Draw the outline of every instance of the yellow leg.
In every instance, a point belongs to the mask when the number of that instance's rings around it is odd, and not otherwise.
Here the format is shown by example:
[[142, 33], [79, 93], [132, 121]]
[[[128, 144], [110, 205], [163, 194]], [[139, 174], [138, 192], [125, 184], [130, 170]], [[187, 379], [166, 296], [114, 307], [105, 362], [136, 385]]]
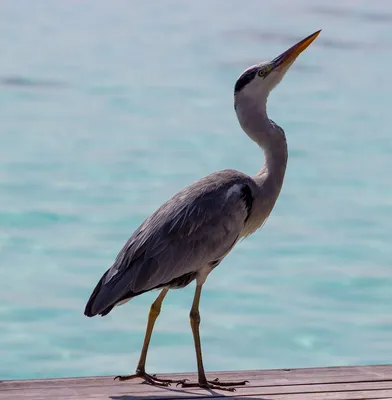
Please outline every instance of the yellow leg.
[[152, 304], [150, 308], [146, 330], [145, 336], [141, 353], [137, 367], [136, 372], [145, 373], [145, 366], [148, 349], [152, 334], [153, 329], [156, 321], [160, 313], [162, 303], [168, 291], [165, 287], [160, 293], [157, 298]]
[[198, 375], [198, 380], [200, 384], [207, 384], [207, 380], [205, 374], [202, 357], [201, 343], [199, 329], [201, 318], [200, 319], [199, 306], [202, 286], [197, 284], [193, 302], [190, 313], [190, 323], [194, 340], [197, 361]]
[[176, 380], [162, 379], [158, 378], [154, 375], [147, 374], [145, 371], [145, 367], [147, 355], [148, 350], [153, 330], [156, 320], [160, 314], [161, 308], [162, 303], [169, 289], [165, 288], [160, 293], [155, 301], [151, 305], [142, 349], [138, 364], [136, 369], [136, 373], [132, 375], [122, 376], [118, 376], [114, 378], [122, 381], [129, 380], [137, 378], [143, 378], [147, 382], [154, 385], [168, 386], [172, 383], [183, 383], [185, 380]]
[[200, 338], [199, 328], [201, 319], [200, 317], [199, 308], [200, 299], [201, 295], [202, 285], [198, 285], [197, 284], [193, 302], [190, 313], [190, 323], [193, 335], [196, 354], [197, 361], [198, 375], [198, 383], [181, 382], [182, 387], [200, 387], [210, 389], [217, 389], [233, 391], [236, 389], [228, 387], [231, 386], [245, 385], [248, 381], [234, 382], [221, 382], [217, 379], [212, 381], [208, 381], [205, 374], [202, 357], [201, 343]]

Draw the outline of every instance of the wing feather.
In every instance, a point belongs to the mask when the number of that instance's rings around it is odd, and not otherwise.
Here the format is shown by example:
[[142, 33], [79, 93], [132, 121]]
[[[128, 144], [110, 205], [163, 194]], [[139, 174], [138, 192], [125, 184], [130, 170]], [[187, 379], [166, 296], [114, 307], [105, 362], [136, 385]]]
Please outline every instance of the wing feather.
[[[85, 314], [92, 316], [112, 307], [127, 295], [131, 297], [164, 285], [184, 275], [196, 272], [201, 268], [224, 257], [231, 249], [239, 237], [249, 213], [249, 205], [244, 199], [244, 188], [248, 195], [253, 181], [245, 175], [229, 170], [212, 174], [181, 191], [145, 220], [123, 247], [112, 266], [104, 275], [92, 294], [86, 307]], [[228, 192], [235, 184], [239, 190], [232, 190], [229, 197]]]

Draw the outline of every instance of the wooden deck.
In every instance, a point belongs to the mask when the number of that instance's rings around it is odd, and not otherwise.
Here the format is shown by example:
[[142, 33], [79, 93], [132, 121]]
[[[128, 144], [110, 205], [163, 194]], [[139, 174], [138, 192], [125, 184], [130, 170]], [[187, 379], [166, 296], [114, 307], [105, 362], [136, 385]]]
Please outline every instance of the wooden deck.
[[[238, 388], [236, 392], [209, 391], [200, 389], [183, 389], [173, 386], [165, 388], [142, 384], [138, 381], [123, 382], [113, 381], [113, 377], [99, 377], [14, 381], [0, 381], [0, 400], [30, 399], [54, 400], [65, 399], [70, 400], [93, 399], [125, 400], [148, 399], [183, 399], [232, 397], [236, 399], [283, 400], [325, 400], [392, 399], [392, 365], [340, 367], [284, 370], [239, 371], [215, 373], [209, 373], [210, 378], [218, 376], [223, 380], [234, 380], [247, 379], [251, 382], [244, 387]], [[195, 379], [195, 374], [165, 375], [171, 378], [184, 378]]]

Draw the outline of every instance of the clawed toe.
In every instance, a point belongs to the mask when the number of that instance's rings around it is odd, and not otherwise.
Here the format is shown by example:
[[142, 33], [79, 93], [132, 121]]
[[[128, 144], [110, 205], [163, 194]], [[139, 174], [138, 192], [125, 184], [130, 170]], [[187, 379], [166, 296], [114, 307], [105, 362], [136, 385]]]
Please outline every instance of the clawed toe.
[[217, 378], [213, 380], [212, 381], [208, 380], [205, 382], [198, 383], [188, 382], [181, 382], [177, 384], [177, 386], [181, 385], [181, 387], [186, 388], [198, 387], [208, 389], [212, 389], [228, 391], [233, 392], [237, 389], [231, 386], [239, 386], [244, 385], [250, 381], [228, 382], [222, 382]]
[[180, 384], [188, 381], [188, 379], [178, 379], [180, 380], [165, 379], [159, 378], [155, 375], [157, 374], [154, 374], [150, 376], [155, 380], [162, 382], [173, 383]]
[[243, 381], [231, 382], [222, 382], [218, 379], [220, 378], [215, 378], [214, 380], [210, 381], [207, 382], [213, 384], [214, 384], [222, 386], [240, 386], [247, 385], [245, 384], [250, 382], [247, 380]]
[[176, 380], [158, 378], [155, 374], [153, 375], [148, 374], [144, 372], [140, 372], [132, 375], [117, 376], [113, 379], [116, 380], [123, 381], [132, 380], [138, 378], [144, 379], [143, 383], [148, 384], [159, 386], [163, 386], [166, 387], [171, 385], [171, 383], [184, 384], [187, 380], [188, 379]]
[[199, 383], [185, 382], [183, 383], [178, 383], [177, 386], [181, 385], [182, 388], [193, 388], [197, 387], [207, 389], [212, 389], [228, 391], [233, 392], [237, 389], [233, 388], [225, 387], [215, 384], [209, 383], [210, 382], [204, 383]]
[[122, 376], [117, 376], [113, 379], [116, 380], [123, 381], [132, 380], [138, 378], [144, 379], [143, 383], [145, 383], [158, 386], [164, 386], [166, 387], [170, 385], [170, 383], [163, 380], [162, 381], [157, 378], [155, 378], [148, 374], [144, 373], [142, 374], [138, 374]]
[[124, 381], [133, 379], [139, 377], [138, 375], [119, 375], [114, 377], [114, 380]]

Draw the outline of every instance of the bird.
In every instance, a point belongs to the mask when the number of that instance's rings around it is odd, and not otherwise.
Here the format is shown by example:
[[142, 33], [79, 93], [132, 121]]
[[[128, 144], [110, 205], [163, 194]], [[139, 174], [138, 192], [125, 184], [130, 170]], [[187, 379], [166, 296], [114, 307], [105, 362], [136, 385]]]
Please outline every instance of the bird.
[[[172, 383], [185, 387], [199, 387], [208, 389], [235, 390], [236, 386], [244, 385], [249, 381], [225, 382], [218, 379], [208, 380], [204, 368], [199, 330], [201, 320], [199, 306], [203, 285], [209, 275], [222, 261], [239, 241], [247, 237], [262, 227], [273, 209], [282, 188], [288, 159], [288, 148], [284, 130], [267, 116], [267, 101], [269, 93], [277, 86], [296, 59], [320, 34], [318, 30], [293, 46], [271, 61], [259, 63], [248, 68], [239, 76], [234, 87], [234, 108], [241, 128], [264, 152], [264, 162], [260, 171], [252, 177], [230, 168], [212, 173], [182, 189], [142, 222], [117, 255], [112, 266], [105, 272], [95, 287], [85, 307], [84, 314], [88, 317], [107, 315], [116, 306], [122, 305], [138, 295], [154, 290], [161, 290], [150, 308], [143, 346], [135, 374], [114, 377], [120, 381], [124, 381], [139, 378], [152, 385], [168, 386]], [[161, 310], [162, 303], [169, 290], [184, 288], [194, 280], [196, 284], [193, 302], [189, 314], [196, 355], [198, 377], [197, 381], [163, 379], [147, 373], [145, 367], [148, 349], [155, 322]]]

